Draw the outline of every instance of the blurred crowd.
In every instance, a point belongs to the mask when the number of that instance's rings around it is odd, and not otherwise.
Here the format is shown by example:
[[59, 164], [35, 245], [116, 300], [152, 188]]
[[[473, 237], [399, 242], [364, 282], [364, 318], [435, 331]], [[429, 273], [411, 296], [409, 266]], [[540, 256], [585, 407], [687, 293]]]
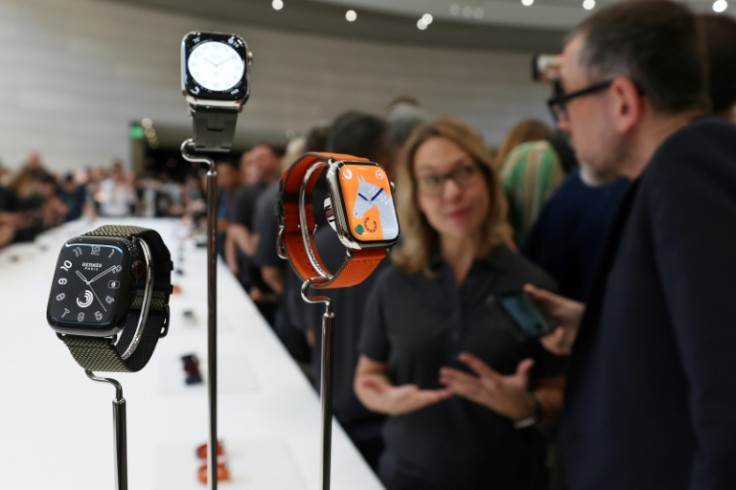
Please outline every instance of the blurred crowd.
[[205, 210], [203, 178], [194, 173], [188, 174], [183, 182], [177, 182], [164, 172], [157, 176], [140, 176], [131, 171], [127, 171], [122, 161], [116, 160], [108, 167], [85, 168], [73, 173], [59, 174], [49, 169], [40, 153], [32, 151], [16, 171], [11, 171], [0, 164], [0, 248], [14, 242], [32, 241], [38, 234], [52, 227], [80, 218], [141, 216], [146, 217], [161, 217], [204, 216]]

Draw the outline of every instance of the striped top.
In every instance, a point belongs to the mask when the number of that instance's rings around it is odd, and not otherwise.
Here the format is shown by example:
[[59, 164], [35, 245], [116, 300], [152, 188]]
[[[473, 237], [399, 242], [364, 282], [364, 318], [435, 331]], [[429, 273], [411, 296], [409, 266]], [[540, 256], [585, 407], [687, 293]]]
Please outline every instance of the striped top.
[[564, 180], [566, 176], [559, 157], [549, 142], [544, 140], [534, 142], [524, 143], [518, 146], [509, 154], [500, 171], [500, 178], [509, 202], [508, 219], [515, 231], [514, 238], [517, 244], [522, 244], [544, 206], [551, 195]]

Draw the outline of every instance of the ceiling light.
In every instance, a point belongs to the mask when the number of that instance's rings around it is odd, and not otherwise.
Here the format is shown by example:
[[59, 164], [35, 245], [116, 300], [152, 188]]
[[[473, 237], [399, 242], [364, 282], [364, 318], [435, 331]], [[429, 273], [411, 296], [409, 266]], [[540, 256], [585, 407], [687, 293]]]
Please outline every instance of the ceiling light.
[[425, 13], [421, 18], [421, 19], [425, 24], [430, 25], [433, 21], [433, 16], [430, 14], [429, 13]]
[[727, 8], [728, 4], [726, 0], [716, 0], [713, 4], [712, 8], [714, 12], [720, 13], [724, 12]]
[[596, 4], [595, 0], [584, 0], [582, 5], [585, 10], [591, 10], [595, 8]]
[[461, 7], [457, 4], [452, 4], [450, 7], [450, 11], [451, 15], [457, 16], [458, 15], [461, 13]]
[[484, 13], [483, 9], [479, 7], [477, 8], [475, 8], [473, 12], [473, 17], [477, 19], [479, 19], [483, 17]]
[[273, 0], [271, 4], [273, 9], [278, 11], [282, 9], [284, 6], [284, 4], [282, 0]]
[[419, 19], [416, 24], [418, 29], [421, 30], [426, 30], [428, 26], [428, 25], [423, 19]]
[[141, 120], [141, 126], [145, 128], [150, 128], [153, 126], [153, 122], [150, 118], [146, 117]]
[[357, 18], [357, 14], [355, 10], [354, 10], [351, 9], [346, 12], [345, 17], [348, 22], [354, 22]]
[[528, 7], [534, 4], [534, 0], [521, 0], [522, 5]]

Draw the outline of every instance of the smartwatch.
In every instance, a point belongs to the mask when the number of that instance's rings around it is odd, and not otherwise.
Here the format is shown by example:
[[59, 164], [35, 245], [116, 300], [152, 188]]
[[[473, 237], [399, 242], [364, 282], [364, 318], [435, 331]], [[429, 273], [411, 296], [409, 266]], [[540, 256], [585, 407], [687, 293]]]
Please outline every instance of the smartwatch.
[[150, 358], [159, 338], [166, 335], [168, 328], [172, 262], [168, 248], [155, 230], [132, 226], [107, 225], [69, 240], [62, 246], [56, 266], [47, 309], [47, 320], [59, 337], [68, 347], [76, 361], [85, 369], [91, 371], [135, 372], [143, 368]]
[[249, 72], [252, 56], [245, 42], [241, 37], [231, 34], [218, 33], [190, 32], [184, 36], [181, 49], [182, 91], [189, 104], [191, 115], [193, 119], [195, 150], [205, 152], [228, 152], [231, 148], [238, 114], [249, 97]]
[[[318, 279], [312, 286], [318, 289], [345, 287], [358, 284], [369, 276], [398, 240], [399, 236], [399, 226], [393, 198], [392, 185], [384, 169], [378, 164], [352, 155], [328, 153], [307, 153], [295, 162], [282, 176], [280, 184], [279, 205], [280, 226], [278, 243], [279, 255], [290, 260], [293, 267], [302, 280]], [[346, 259], [335, 273], [329, 272], [315, 250], [312, 232], [315, 228], [312, 199], [312, 191], [318, 179], [324, 172], [329, 192], [324, 204], [328, 222], [337, 234], [340, 241], [346, 248]]]

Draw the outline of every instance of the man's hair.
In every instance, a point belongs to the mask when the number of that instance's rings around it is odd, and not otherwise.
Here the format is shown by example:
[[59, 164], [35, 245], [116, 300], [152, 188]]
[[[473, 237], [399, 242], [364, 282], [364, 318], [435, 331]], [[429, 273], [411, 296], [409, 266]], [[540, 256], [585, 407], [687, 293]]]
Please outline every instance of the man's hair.
[[600, 81], [618, 76], [629, 77], [650, 101], [655, 111], [667, 114], [676, 114], [695, 109], [708, 111], [710, 107], [707, 91], [707, 60], [694, 16], [686, 6], [669, 0], [628, 0], [604, 8], [582, 22], [573, 32], [572, 36], [582, 35], [584, 43], [577, 62], [591, 81]]
[[327, 140], [327, 151], [337, 153], [343, 153], [365, 158], [374, 161], [378, 161], [387, 154], [388, 136], [388, 125], [381, 117], [357, 111], [349, 111], [338, 116], [329, 128]]
[[727, 110], [736, 103], [736, 20], [726, 15], [712, 14], [699, 14], [697, 18], [698, 26], [704, 38], [710, 69], [709, 92], [713, 111], [717, 114]]

